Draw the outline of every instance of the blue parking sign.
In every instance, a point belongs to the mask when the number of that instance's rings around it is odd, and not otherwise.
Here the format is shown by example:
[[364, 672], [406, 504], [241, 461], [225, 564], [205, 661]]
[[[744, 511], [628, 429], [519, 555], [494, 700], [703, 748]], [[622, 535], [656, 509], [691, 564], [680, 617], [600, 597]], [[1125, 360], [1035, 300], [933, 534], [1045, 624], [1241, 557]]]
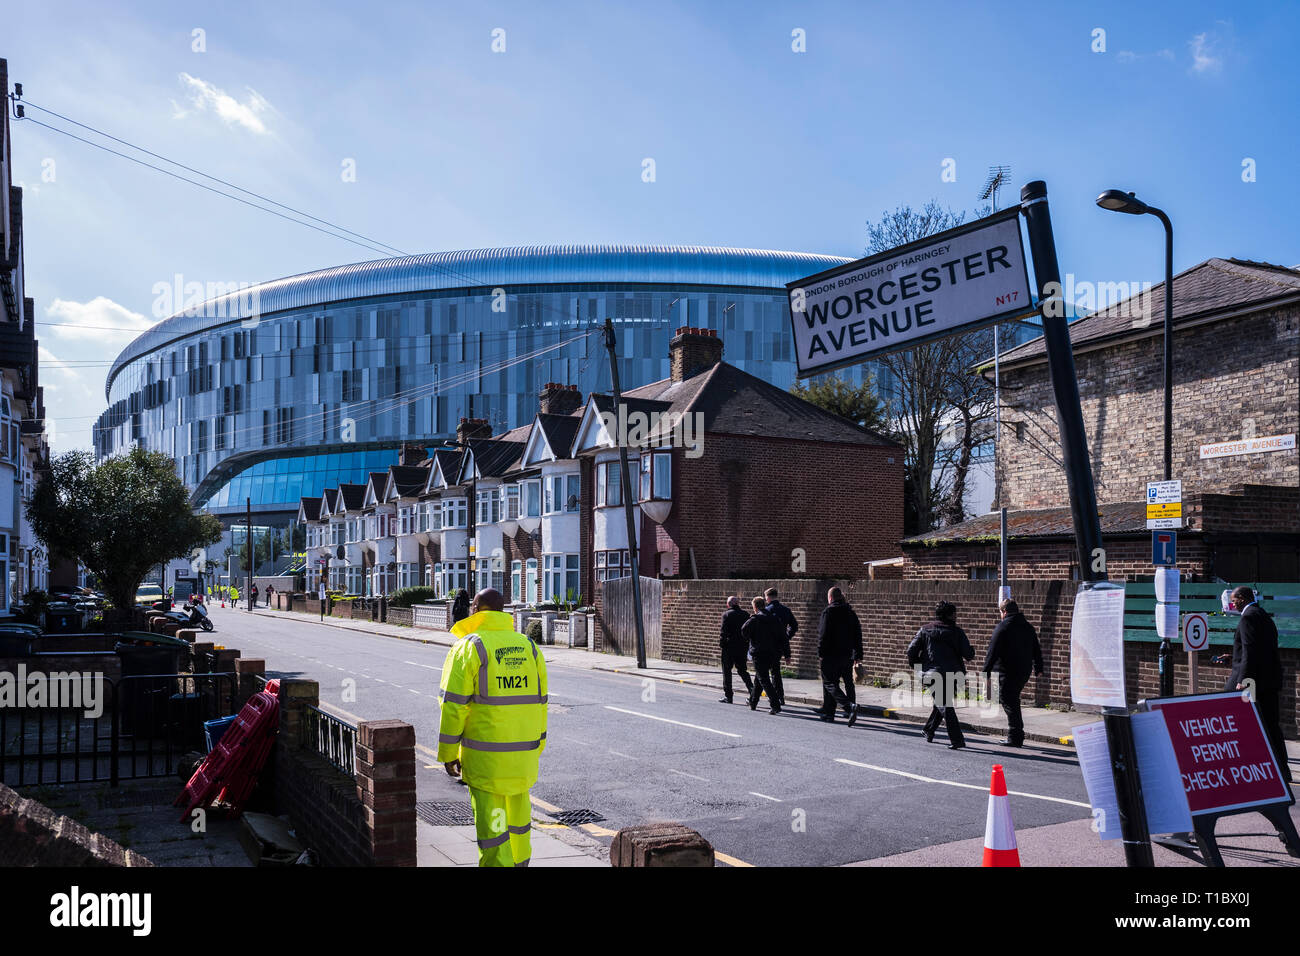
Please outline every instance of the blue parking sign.
[[1152, 530], [1152, 564], [1159, 566], [1176, 566], [1177, 533], [1171, 530]]

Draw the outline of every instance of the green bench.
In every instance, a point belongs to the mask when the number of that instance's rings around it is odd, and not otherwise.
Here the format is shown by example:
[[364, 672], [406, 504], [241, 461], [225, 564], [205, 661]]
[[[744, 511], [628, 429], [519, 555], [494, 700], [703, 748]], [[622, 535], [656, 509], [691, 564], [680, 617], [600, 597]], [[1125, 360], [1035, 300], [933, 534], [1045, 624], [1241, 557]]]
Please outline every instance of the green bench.
[[[1236, 584], [1182, 582], [1180, 589], [1180, 612], [1203, 612], [1208, 614], [1211, 647], [1231, 647], [1239, 615], [1222, 613], [1220, 595], [1225, 588], [1232, 589]], [[1261, 606], [1272, 615], [1279, 634], [1279, 648], [1300, 648], [1300, 583], [1251, 583], [1247, 585], [1260, 593]], [[1128, 582], [1125, 594], [1125, 640], [1158, 643], [1160, 639], [1156, 632], [1155, 612], [1155, 587], [1153, 582]]]

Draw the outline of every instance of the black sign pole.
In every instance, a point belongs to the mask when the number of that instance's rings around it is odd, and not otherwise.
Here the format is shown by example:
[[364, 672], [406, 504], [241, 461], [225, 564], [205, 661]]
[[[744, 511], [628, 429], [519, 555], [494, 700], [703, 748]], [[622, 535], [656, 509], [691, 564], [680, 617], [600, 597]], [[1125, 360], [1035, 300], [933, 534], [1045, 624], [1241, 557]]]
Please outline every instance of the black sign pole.
[[[1106, 581], [1105, 559], [1072, 348], [1066, 319], [1059, 268], [1052, 229], [1045, 181], [1032, 181], [1021, 189], [1021, 210], [1026, 220], [1028, 237], [1043, 318], [1044, 337], [1055, 402], [1077, 545], [1080, 577], [1085, 582]], [[1141, 790], [1129, 709], [1106, 707], [1103, 712], [1127, 866], [1154, 867], [1154, 863]]]

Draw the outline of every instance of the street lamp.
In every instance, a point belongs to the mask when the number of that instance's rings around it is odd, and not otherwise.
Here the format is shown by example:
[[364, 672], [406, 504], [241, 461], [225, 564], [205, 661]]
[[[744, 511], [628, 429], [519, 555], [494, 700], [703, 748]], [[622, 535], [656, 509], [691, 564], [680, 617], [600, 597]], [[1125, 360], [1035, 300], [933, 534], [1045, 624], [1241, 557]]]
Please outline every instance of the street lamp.
[[1172, 398], [1173, 376], [1173, 233], [1171, 221], [1163, 211], [1136, 198], [1135, 194], [1117, 189], [1109, 189], [1100, 194], [1095, 202], [1103, 209], [1135, 215], [1150, 214], [1158, 218], [1163, 224], [1166, 236], [1165, 253], [1164, 316], [1164, 481], [1172, 480]]

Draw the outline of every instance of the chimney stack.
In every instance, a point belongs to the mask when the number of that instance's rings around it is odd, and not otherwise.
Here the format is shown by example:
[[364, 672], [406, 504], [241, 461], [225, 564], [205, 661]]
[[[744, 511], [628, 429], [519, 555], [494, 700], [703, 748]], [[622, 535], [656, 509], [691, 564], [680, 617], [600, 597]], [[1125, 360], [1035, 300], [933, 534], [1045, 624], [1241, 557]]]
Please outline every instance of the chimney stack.
[[483, 439], [491, 437], [492, 429], [487, 419], [462, 417], [458, 425], [456, 436], [457, 441], [463, 443], [471, 439]]
[[546, 384], [541, 391], [539, 398], [539, 413], [543, 414], [564, 415], [569, 415], [581, 407], [583, 403], [583, 397], [577, 385], [565, 385], [558, 383], [552, 382]]
[[423, 443], [417, 442], [403, 442], [400, 449], [399, 464], [403, 466], [417, 465], [427, 457], [426, 449]]
[[679, 327], [670, 343], [670, 380], [675, 383], [684, 381], [710, 369], [722, 360], [723, 345], [715, 330], [690, 327]]

